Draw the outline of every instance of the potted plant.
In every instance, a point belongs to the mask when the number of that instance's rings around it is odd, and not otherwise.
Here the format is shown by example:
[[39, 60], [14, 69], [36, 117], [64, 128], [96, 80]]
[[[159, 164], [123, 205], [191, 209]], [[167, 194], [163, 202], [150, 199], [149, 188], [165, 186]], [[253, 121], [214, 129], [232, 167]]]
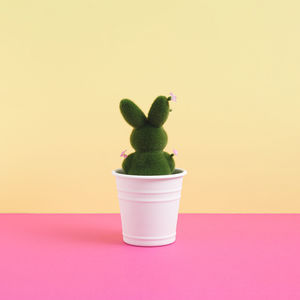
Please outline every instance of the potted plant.
[[120, 105], [120, 110], [124, 118], [133, 128], [130, 138], [130, 142], [135, 151], [127, 156], [124, 150], [120, 155], [124, 158], [121, 169], [114, 170], [113, 174], [116, 178], [120, 208], [123, 236], [124, 242], [132, 245], [143, 246], [157, 246], [166, 245], [174, 242], [176, 238], [176, 229], [183, 177], [187, 173], [184, 169], [175, 168], [175, 162], [173, 156], [177, 154], [176, 150], [171, 154], [163, 151], [167, 144], [168, 137], [166, 132], [162, 126], [166, 121], [170, 112], [169, 101], [176, 101], [176, 96], [170, 92], [170, 97], [160, 96], [155, 99], [150, 109], [147, 117], [135, 103], [128, 99], [121, 100]]

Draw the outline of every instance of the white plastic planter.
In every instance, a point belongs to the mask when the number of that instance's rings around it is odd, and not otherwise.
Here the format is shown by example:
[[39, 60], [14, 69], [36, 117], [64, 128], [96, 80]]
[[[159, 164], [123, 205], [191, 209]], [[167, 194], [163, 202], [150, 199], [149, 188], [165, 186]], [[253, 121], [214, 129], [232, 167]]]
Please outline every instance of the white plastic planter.
[[181, 169], [175, 169], [175, 173], [170, 175], [147, 176], [133, 175], [126, 175], [122, 169], [118, 169], [112, 172], [116, 178], [122, 224], [123, 238], [124, 242], [132, 245], [141, 246], [157, 246], [166, 245], [174, 242], [176, 238], [176, 231], [180, 197], [181, 199], [181, 193], [183, 177], [187, 172]]

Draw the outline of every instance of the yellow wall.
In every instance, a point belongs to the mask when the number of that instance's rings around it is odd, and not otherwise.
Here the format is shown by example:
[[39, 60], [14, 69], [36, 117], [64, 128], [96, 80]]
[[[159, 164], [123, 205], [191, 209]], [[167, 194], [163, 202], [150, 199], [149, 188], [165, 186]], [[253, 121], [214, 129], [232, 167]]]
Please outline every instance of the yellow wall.
[[279, 1], [197, 0], [113, 1], [81, 0], [77, 1], [20, 1], [1, 1], [0, 10], [0, 212], [118, 212], [117, 192], [111, 171], [121, 165], [120, 151], [127, 148], [132, 151], [129, 142], [130, 128], [122, 118], [118, 108], [119, 100], [124, 97], [132, 98], [147, 112], [155, 96], [173, 91], [178, 96], [178, 103], [172, 103], [173, 110], [165, 127], [170, 138], [166, 150], [178, 149], [177, 166], [189, 170], [185, 178], [181, 206], [181, 212], [300, 212], [300, 32], [300, 1]]

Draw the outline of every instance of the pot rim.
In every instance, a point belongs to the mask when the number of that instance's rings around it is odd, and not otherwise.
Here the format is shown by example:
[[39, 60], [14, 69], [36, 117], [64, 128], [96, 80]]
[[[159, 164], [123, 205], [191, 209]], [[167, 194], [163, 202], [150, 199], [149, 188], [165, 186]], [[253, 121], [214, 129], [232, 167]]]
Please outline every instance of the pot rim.
[[142, 179], [171, 179], [185, 176], [187, 173], [187, 171], [183, 169], [179, 168], [175, 168], [175, 171], [179, 171], [178, 173], [166, 175], [132, 175], [120, 173], [118, 172], [124, 170], [121, 168], [119, 168], [112, 171], [112, 174], [117, 177], [131, 178]]

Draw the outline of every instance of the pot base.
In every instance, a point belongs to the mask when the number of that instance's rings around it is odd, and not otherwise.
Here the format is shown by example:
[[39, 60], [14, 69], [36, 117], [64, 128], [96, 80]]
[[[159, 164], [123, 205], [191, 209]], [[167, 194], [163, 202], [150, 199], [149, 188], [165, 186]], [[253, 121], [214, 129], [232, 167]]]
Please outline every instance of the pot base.
[[134, 237], [123, 234], [123, 241], [127, 244], [133, 245], [136, 246], [161, 246], [170, 244], [175, 242], [176, 238], [176, 234], [160, 238], [152, 238]]

